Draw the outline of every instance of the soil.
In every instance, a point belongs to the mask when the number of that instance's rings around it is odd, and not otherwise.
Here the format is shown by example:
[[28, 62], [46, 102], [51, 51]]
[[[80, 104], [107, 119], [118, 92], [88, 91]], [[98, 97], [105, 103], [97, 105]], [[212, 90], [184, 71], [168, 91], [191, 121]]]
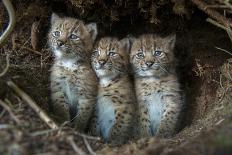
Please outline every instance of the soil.
[[[158, 139], [152, 138], [135, 141], [131, 141], [124, 145], [119, 147], [114, 147], [97, 140], [87, 139], [93, 150], [99, 154], [149, 154], [198, 154], [232, 154], [232, 77], [232, 62], [231, 55], [224, 51], [232, 52], [232, 45], [226, 33], [222, 30], [206, 22], [207, 15], [194, 8], [190, 19], [172, 14], [166, 14], [167, 10], [160, 10], [160, 24], [151, 24], [143, 17], [133, 18], [133, 22], [125, 16], [119, 21], [104, 23], [97, 20], [99, 27], [99, 36], [112, 35], [121, 38], [128, 35], [136, 36], [142, 33], [158, 33], [162, 35], [175, 32], [177, 35], [177, 41], [175, 51], [178, 62], [177, 68], [185, 100], [185, 106], [183, 110], [181, 125], [178, 134], [171, 138], [167, 139]], [[53, 60], [52, 54], [47, 45], [47, 32], [49, 29], [50, 15], [53, 11], [73, 16], [78, 13], [74, 10], [70, 10], [70, 3], [59, 1], [43, 1], [15, 0], [13, 4], [16, 10], [17, 18], [17, 23], [14, 31], [4, 46], [0, 48], [0, 71], [2, 71], [6, 65], [5, 55], [10, 54], [10, 67], [7, 73], [2, 77], [0, 77], [0, 99], [7, 103], [13, 114], [18, 118], [19, 122], [15, 121], [9, 112], [0, 106], [0, 154], [73, 154], [75, 153], [71, 145], [64, 138], [72, 134], [77, 145], [90, 155], [81, 135], [67, 125], [62, 128], [67, 134], [62, 134], [56, 130], [51, 130], [26, 103], [9, 88], [6, 83], [8, 80], [12, 80], [22, 89], [34, 99], [36, 103], [52, 117], [53, 116], [50, 110], [49, 87], [49, 70]], [[0, 28], [6, 27], [8, 21], [6, 11], [0, 12]], [[39, 23], [38, 29], [35, 33], [35, 38], [31, 36], [32, 26], [35, 22]], [[92, 22], [95, 18], [90, 19], [84, 17], [85, 22]], [[37, 44], [35, 49], [31, 43], [33, 39], [37, 39], [34, 44]], [[0, 9], [3, 10], [2, 3], [0, 3]]]

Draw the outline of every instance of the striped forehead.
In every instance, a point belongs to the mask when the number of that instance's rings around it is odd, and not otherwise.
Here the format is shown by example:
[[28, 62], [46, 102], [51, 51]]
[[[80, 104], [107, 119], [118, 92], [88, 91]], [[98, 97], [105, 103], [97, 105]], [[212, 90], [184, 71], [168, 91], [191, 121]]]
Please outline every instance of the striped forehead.
[[104, 39], [100, 40], [99, 45], [98, 43], [98, 48], [104, 50], [108, 50], [112, 48], [113, 47], [115, 47], [116, 43], [116, 41], [110, 38], [106, 38], [108, 39]]
[[156, 43], [152, 36], [150, 35], [148, 36], [142, 37], [140, 40], [140, 46], [141, 46], [143, 51], [150, 51], [155, 49], [156, 47]]
[[57, 24], [59, 25], [55, 28], [59, 28], [60, 30], [67, 31], [74, 31], [78, 30], [78, 29], [80, 25], [80, 21], [76, 20], [65, 19], [61, 22]]

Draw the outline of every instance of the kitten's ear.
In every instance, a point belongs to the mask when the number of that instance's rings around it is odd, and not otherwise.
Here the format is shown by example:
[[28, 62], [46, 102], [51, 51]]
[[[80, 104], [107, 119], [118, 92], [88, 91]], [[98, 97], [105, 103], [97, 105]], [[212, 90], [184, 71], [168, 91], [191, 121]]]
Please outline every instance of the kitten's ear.
[[129, 39], [131, 46], [133, 43], [133, 42], [137, 39], [133, 36], [130, 36]]
[[130, 42], [129, 38], [122, 38], [124, 39], [120, 40], [120, 42], [122, 46], [123, 50], [124, 48], [126, 52], [129, 53], [131, 43]]
[[172, 34], [168, 36], [167, 35], [166, 40], [167, 40], [170, 47], [172, 50], [175, 46], [176, 38], [176, 34]]
[[52, 13], [51, 18], [51, 24], [54, 24], [55, 22], [56, 21], [61, 18], [55, 13]]
[[98, 33], [97, 28], [97, 24], [95, 23], [90, 23], [86, 25], [88, 31], [91, 35], [91, 37], [94, 41], [96, 38]]

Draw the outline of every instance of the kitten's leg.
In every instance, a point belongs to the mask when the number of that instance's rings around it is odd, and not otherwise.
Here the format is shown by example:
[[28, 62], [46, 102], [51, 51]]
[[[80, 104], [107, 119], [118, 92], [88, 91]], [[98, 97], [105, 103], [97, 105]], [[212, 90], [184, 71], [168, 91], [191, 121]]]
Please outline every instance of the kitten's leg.
[[94, 113], [93, 111], [94, 114], [92, 118], [91, 117], [90, 126], [90, 134], [94, 136], [100, 136], [99, 127], [97, 119], [97, 112], [95, 107], [94, 109]]
[[149, 117], [148, 110], [146, 106], [140, 106], [139, 109], [139, 134], [140, 138], [145, 137], [150, 137], [151, 135], [150, 127], [151, 121], [150, 123]]
[[93, 111], [95, 104], [95, 99], [80, 99], [82, 100], [78, 100], [77, 111], [77, 113], [74, 120], [75, 120], [75, 128], [76, 128], [80, 131], [85, 131], [87, 127], [88, 122], [89, 124], [90, 119], [93, 115]]
[[109, 141], [113, 143], [111, 144], [117, 145], [125, 143], [131, 136], [133, 134], [132, 131], [133, 130], [132, 125], [133, 120], [132, 112], [130, 112], [126, 110], [117, 110], [115, 114], [116, 118], [115, 119], [115, 123], [111, 129], [110, 132]]
[[60, 84], [61, 83], [52, 80], [51, 83], [51, 93], [52, 103], [53, 103], [52, 105], [53, 111], [56, 117], [58, 122], [61, 123], [66, 122], [64, 121], [68, 121], [70, 120], [69, 105], [66, 103], [65, 98], [64, 91], [63, 93], [62, 88]]
[[157, 137], [169, 137], [174, 135], [176, 131], [176, 127], [179, 116], [181, 109], [182, 102], [181, 99], [180, 95], [176, 94], [177, 95], [171, 95], [163, 96], [163, 98], [165, 102], [166, 107], [161, 120], [160, 125], [156, 134]]

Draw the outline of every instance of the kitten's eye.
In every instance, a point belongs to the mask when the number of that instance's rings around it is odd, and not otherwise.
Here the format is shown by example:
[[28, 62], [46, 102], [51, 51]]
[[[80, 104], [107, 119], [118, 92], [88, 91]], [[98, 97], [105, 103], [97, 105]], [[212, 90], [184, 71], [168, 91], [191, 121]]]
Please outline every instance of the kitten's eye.
[[143, 52], [140, 52], [136, 54], [136, 57], [140, 59], [143, 58], [144, 58], [144, 56]]
[[107, 54], [110, 56], [117, 56], [118, 54], [114, 52], [112, 52], [112, 51]]
[[154, 52], [154, 56], [161, 56], [163, 52], [161, 50], [157, 50]]
[[94, 56], [98, 56], [99, 55], [99, 51], [98, 50], [94, 50], [93, 53]]
[[71, 34], [69, 37], [70, 39], [75, 40], [79, 40], [80, 38], [75, 34]]
[[54, 37], [59, 37], [61, 33], [60, 31], [54, 31], [53, 34]]

